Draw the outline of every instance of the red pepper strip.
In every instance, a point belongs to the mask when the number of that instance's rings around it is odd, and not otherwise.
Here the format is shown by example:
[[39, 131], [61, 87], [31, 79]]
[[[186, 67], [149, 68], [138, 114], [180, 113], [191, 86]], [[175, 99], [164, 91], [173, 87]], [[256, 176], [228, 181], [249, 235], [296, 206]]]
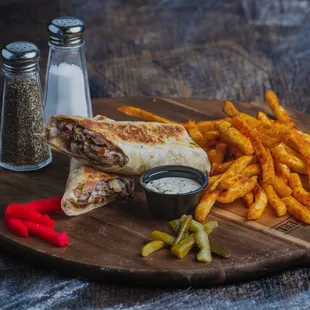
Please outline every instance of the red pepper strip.
[[6, 212], [9, 217], [23, 219], [21, 220], [26, 220], [52, 228], [55, 226], [55, 221], [51, 219], [48, 215], [43, 215], [36, 211], [24, 205], [16, 205], [12, 204], [14, 205], [10, 205], [6, 211]]
[[30, 202], [26, 204], [25, 205], [40, 213], [45, 213], [61, 211], [61, 202], [62, 196], [58, 197], [57, 197]]
[[21, 221], [26, 225], [30, 234], [37, 236], [52, 243], [53, 244], [61, 247], [64, 246], [68, 245], [69, 241], [69, 239], [66, 233], [64, 232], [59, 233], [54, 230], [51, 228], [34, 223], [24, 220]]
[[27, 238], [28, 236], [28, 230], [27, 228], [20, 219], [10, 218], [6, 213], [4, 216], [4, 222], [7, 227], [12, 233], [21, 237]]

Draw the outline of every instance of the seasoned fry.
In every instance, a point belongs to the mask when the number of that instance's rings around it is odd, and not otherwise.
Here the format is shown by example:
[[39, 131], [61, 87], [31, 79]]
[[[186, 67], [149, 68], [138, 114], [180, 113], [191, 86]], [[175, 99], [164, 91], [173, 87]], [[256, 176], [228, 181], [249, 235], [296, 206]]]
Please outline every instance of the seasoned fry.
[[248, 192], [252, 191], [255, 186], [257, 183], [257, 176], [254, 176], [250, 178], [245, 177], [241, 177], [237, 183], [235, 183], [233, 187], [226, 191], [221, 193], [217, 196], [217, 201], [221, 203], [230, 203], [241, 197], [245, 196]]
[[254, 202], [254, 195], [252, 191], [248, 192], [243, 198], [244, 202], [246, 206], [247, 207], [249, 208]]
[[234, 176], [230, 178], [225, 178], [222, 180], [220, 182], [218, 186], [219, 189], [222, 190], [228, 190], [232, 187], [238, 182], [239, 182], [240, 178], [244, 176], [234, 175], [236, 176]]
[[165, 118], [161, 117], [146, 111], [142, 109], [131, 106], [126, 106], [126, 105], [119, 108], [118, 107], [118, 111], [129, 116], [133, 116], [140, 119], [144, 121], [148, 121], [155, 122], [170, 124], [176, 124], [176, 122], [174, 122]]
[[205, 146], [204, 139], [201, 132], [199, 130], [194, 120], [189, 120], [186, 125], [187, 130], [189, 134], [195, 143], [197, 143], [200, 147], [204, 147]]
[[246, 155], [250, 155], [254, 153], [253, 147], [249, 139], [246, 137], [235, 128], [231, 126], [231, 124], [225, 121], [223, 121], [219, 123], [218, 128], [220, 132], [223, 137], [229, 140], [237, 146], [238, 146], [241, 151]]
[[224, 163], [214, 167], [214, 169], [212, 166], [211, 175], [213, 176], [224, 173], [235, 161], [236, 160], [230, 160], [232, 161], [228, 161]]
[[293, 127], [296, 128], [296, 124], [295, 123], [291, 118], [285, 109], [281, 104], [276, 94], [272, 91], [267, 91], [265, 94], [265, 98], [269, 107], [276, 118], [277, 119], [282, 122], [288, 124]]
[[310, 211], [304, 206], [297, 201], [294, 197], [290, 196], [291, 197], [286, 197], [281, 200], [285, 203], [287, 210], [287, 212], [295, 217], [300, 220], [308, 224], [310, 224]]
[[290, 175], [290, 170], [287, 165], [286, 165], [275, 160], [274, 159], [275, 170], [277, 175], [283, 179], [288, 179]]
[[224, 159], [227, 149], [227, 144], [223, 143], [218, 143], [216, 146], [216, 154], [214, 158], [213, 165], [218, 165], [223, 163]]
[[296, 145], [298, 145], [300, 153], [301, 153], [306, 163], [307, 172], [309, 179], [309, 185], [310, 183], [310, 145], [305, 139], [305, 138], [294, 130], [291, 130], [291, 137], [296, 143]]
[[222, 175], [223, 174], [220, 174], [216, 175], [209, 177], [209, 181], [207, 189], [210, 188], [213, 183], [219, 179]]
[[230, 167], [223, 173], [219, 179], [214, 182], [210, 188], [211, 191], [215, 190], [222, 179], [226, 178], [228, 179], [236, 175], [240, 174], [247, 165], [253, 160], [253, 156], [242, 156], [234, 161], [234, 163], [230, 165]]
[[305, 162], [299, 158], [295, 156], [288, 154], [285, 150], [282, 144], [281, 144], [276, 147], [271, 149], [271, 152], [274, 158], [279, 162], [285, 164], [289, 167], [290, 170], [297, 172], [304, 175], [307, 175], [307, 170]]
[[253, 191], [255, 201], [249, 208], [247, 218], [249, 220], [256, 220], [260, 218], [265, 210], [268, 203], [268, 200], [266, 194], [262, 188], [257, 184], [254, 188]]
[[207, 152], [209, 160], [212, 166], [212, 164], [213, 164], [216, 153], [216, 150], [214, 149], [212, 149]]
[[243, 175], [247, 177], [251, 177], [255, 175], [259, 175], [260, 174], [262, 170], [260, 165], [258, 164], [251, 164], [244, 168], [243, 172], [242, 170], [242, 175]]
[[216, 144], [220, 139], [220, 132], [217, 130], [213, 131], [211, 131], [203, 134], [202, 137], [204, 142], [202, 143], [206, 146], [216, 145]]
[[285, 150], [288, 154], [292, 155], [301, 159], [303, 159], [303, 158], [302, 154], [297, 151], [289, 146], [285, 143], [282, 143], [283, 146]]
[[257, 113], [257, 119], [261, 121], [270, 125], [271, 125], [271, 121], [268, 117], [266, 113], [260, 111], [258, 112]]
[[273, 184], [275, 174], [273, 160], [269, 150], [264, 147], [261, 140], [259, 138], [255, 129], [251, 129], [249, 125], [240, 119], [234, 117], [231, 121], [232, 125], [238, 129], [242, 133], [249, 138], [253, 146], [256, 155], [262, 166], [262, 176], [264, 184]]
[[235, 145], [231, 145], [230, 148], [231, 155], [232, 154], [236, 157], [234, 158], [238, 158], [244, 155], [240, 149]]
[[273, 185], [273, 189], [275, 190], [279, 197], [280, 196], [282, 198], [289, 196], [292, 194], [292, 189], [285, 183], [284, 179], [281, 178], [277, 176], [275, 176]]
[[215, 202], [218, 195], [218, 191], [206, 191], [203, 195], [200, 201], [195, 210], [195, 219], [200, 222], [204, 222], [211, 209]]
[[227, 116], [232, 117], [236, 116], [240, 113], [233, 103], [230, 101], [225, 101], [222, 107], [222, 110]]
[[216, 131], [216, 123], [220, 122], [222, 120], [217, 120], [213, 121], [214, 120], [210, 121], [201, 121], [196, 124], [198, 128], [203, 135], [211, 131]]
[[291, 188], [293, 191], [293, 195], [301, 204], [305, 205], [310, 206], [310, 193], [304, 189], [300, 178], [298, 174], [296, 173], [292, 173], [290, 176], [289, 180], [289, 184]]
[[281, 142], [281, 140], [279, 140], [273, 137], [271, 137], [263, 133], [264, 132], [257, 131], [258, 136], [261, 140], [264, 146], [268, 148], [273, 148], [280, 144]]
[[277, 216], [280, 217], [285, 215], [287, 211], [284, 203], [279, 197], [271, 185], [267, 185], [263, 187], [268, 199], [268, 201], [272, 207], [275, 211]]

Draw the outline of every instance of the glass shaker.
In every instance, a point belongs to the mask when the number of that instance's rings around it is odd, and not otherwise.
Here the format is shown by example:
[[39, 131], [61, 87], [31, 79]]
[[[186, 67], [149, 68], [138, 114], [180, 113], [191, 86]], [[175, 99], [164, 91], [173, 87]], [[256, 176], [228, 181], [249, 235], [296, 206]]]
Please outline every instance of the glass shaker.
[[42, 102], [41, 86], [39, 74], [39, 61], [40, 53], [38, 47], [32, 43], [20, 41], [8, 44], [1, 51], [3, 62], [4, 81], [0, 135], [0, 166], [15, 171], [29, 171], [39, 169], [49, 164], [52, 159], [51, 151], [48, 145], [42, 140], [41, 135], [43, 134], [44, 116]]
[[52, 116], [56, 114], [76, 115], [79, 116], [92, 117], [92, 110], [84, 49], [84, 40], [83, 36], [85, 28], [84, 24], [80, 19], [73, 17], [60, 17], [52, 20], [49, 24], [48, 29], [50, 34], [49, 41], [49, 53], [45, 87], [44, 106], [45, 117], [47, 121]]

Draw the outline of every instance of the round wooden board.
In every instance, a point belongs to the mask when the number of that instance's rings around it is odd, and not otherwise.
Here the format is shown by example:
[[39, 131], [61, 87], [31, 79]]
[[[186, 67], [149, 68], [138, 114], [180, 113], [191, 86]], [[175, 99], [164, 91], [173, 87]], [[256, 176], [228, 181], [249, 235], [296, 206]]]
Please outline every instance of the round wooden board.
[[[126, 284], [151, 285], [161, 286], [165, 285], [182, 287], [207, 286], [256, 278], [294, 266], [299, 266], [309, 263], [308, 241], [303, 232], [287, 237], [275, 233], [246, 224], [239, 215], [230, 215], [224, 210], [223, 216], [216, 210], [211, 217], [219, 221], [219, 227], [211, 234], [211, 242], [228, 250], [233, 256], [229, 259], [224, 259], [214, 256], [211, 264], [197, 263], [194, 252], [181, 260], [171, 257], [168, 250], [164, 249], [146, 258], [142, 258], [139, 253], [150, 232], [155, 229], [170, 231], [166, 222], [153, 219], [148, 212], [143, 191], [137, 186], [135, 198], [127, 201], [119, 201], [81, 216], [69, 218], [62, 214], [51, 215], [56, 221], [56, 231], [66, 231], [70, 238], [70, 245], [64, 248], [55, 247], [46, 242], [34, 237], [25, 239], [14, 236], [5, 227], [3, 221], [0, 221], [0, 239], [2, 248], [14, 252], [18, 256], [72, 275], [107, 281], [115, 281]], [[62, 195], [68, 174], [69, 159], [62, 155], [54, 154], [53, 162], [47, 167], [39, 171], [27, 173], [14, 173], [0, 168], [0, 204], [2, 212], [11, 201], [22, 202]], [[138, 106], [177, 121], [184, 121], [189, 118], [200, 120], [224, 117], [220, 110], [222, 102], [184, 99], [142, 98], [99, 99], [94, 102], [94, 112], [119, 120], [129, 118], [117, 112], [117, 107], [126, 104]], [[257, 110], [268, 111], [264, 103], [244, 103], [237, 106], [242, 110], [254, 116]], [[296, 112], [291, 113], [302, 129], [309, 130], [309, 116]], [[243, 203], [237, 202], [236, 211]], [[276, 219], [267, 215], [269, 222]], [[220, 206], [214, 209], [221, 210]]]

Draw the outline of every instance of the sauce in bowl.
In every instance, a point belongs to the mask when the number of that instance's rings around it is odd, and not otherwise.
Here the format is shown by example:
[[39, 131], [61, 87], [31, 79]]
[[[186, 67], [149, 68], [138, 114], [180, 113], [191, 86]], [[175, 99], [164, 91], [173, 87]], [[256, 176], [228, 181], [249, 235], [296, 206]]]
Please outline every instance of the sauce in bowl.
[[145, 185], [147, 188], [153, 191], [166, 194], [179, 194], [188, 193], [196, 190], [200, 188], [201, 188], [201, 184], [194, 180], [188, 178], [178, 177], [166, 177], [158, 179], [152, 180], [146, 184]]

